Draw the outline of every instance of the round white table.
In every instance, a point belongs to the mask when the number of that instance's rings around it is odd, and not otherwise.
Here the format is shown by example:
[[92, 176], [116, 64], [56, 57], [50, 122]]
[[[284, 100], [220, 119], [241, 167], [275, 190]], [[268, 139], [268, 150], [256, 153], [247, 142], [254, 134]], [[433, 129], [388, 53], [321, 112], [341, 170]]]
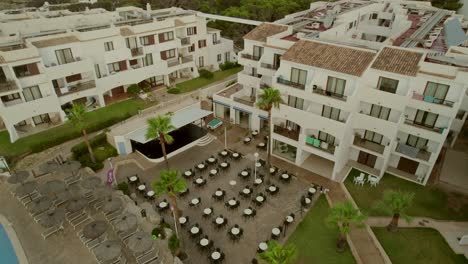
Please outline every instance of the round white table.
[[270, 186], [269, 189], [270, 192], [275, 192], [277, 189], [277, 187], [275, 186]]
[[232, 199], [228, 201], [228, 204], [231, 206], [233, 206], [237, 204], [237, 201], [233, 199]]
[[220, 225], [224, 223], [224, 218], [220, 217], [218, 217], [218, 219], [217, 217], [215, 221], [216, 223], [216, 224]]
[[215, 169], [213, 169], [209, 171], [211, 172], [209, 173], [213, 174], [217, 174], [217, 170]]
[[254, 131], [253, 130], [252, 135], [256, 135], [254, 136], [258, 135], [258, 131]]
[[274, 173], [275, 172], [275, 168], [270, 168], [270, 173]]
[[236, 235], [238, 235], [240, 233], [240, 229], [236, 227], [233, 227], [231, 230], [231, 234]]
[[262, 166], [260, 162], [258, 162], [254, 165], [258, 168]]
[[166, 208], [168, 206], [167, 202], [163, 202], [165, 201], [161, 202], [160, 201], [159, 206], [161, 208]]
[[239, 157], [239, 153], [236, 152], [231, 155], [235, 158]]
[[262, 179], [258, 178], [256, 179], [255, 180], [256, 185], [257, 184], [261, 184], [262, 183]]
[[204, 247], [208, 245], [209, 244], [209, 240], [205, 238], [202, 238], [200, 241], [200, 245]]
[[142, 184], [143, 185], [139, 185], [138, 187], [138, 190], [142, 191], [146, 189], [146, 186]]
[[281, 233], [280, 229], [275, 227], [275, 228], [272, 229], [272, 234], [276, 236], [277, 236]]
[[260, 147], [264, 147], [265, 145], [265, 143], [261, 142], [257, 145]]
[[246, 171], [242, 171], [241, 174], [243, 176], [248, 176], [248, 172]]
[[190, 171], [185, 171], [184, 174], [186, 176], [191, 176], [192, 174], [192, 172]]
[[309, 188], [308, 192], [312, 194], [315, 194], [316, 193], [316, 189], [314, 187], [310, 187], [312, 188]]
[[281, 177], [284, 179], [288, 179], [290, 176], [289, 175], [284, 173], [283, 175], [282, 173]]
[[225, 168], [229, 165], [225, 162], [222, 162], [220, 165], [221, 167]]
[[146, 195], [149, 197], [153, 197], [155, 194], [155, 192], [153, 191], [148, 191]]
[[291, 215], [288, 215], [286, 218], [286, 222], [291, 223], [295, 220], [294, 219]]
[[222, 191], [216, 191], [215, 194], [215, 196], [220, 197], [224, 194], [223, 193]]
[[197, 184], [201, 184], [205, 181], [201, 178], [197, 178], [196, 181]]
[[185, 217], [180, 217], [179, 220], [180, 225], [181, 224], [185, 224], [187, 222], [187, 218]]
[[206, 215], [210, 215], [212, 213], [212, 209], [210, 208], [205, 208], [203, 211], [204, 214]]
[[198, 198], [195, 198], [191, 200], [191, 203], [194, 205], [196, 205], [200, 202]]
[[128, 179], [132, 182], [136, 182], [138, 179], [138, 177], [136, 176], [132, 176]]
[[244, 137], [244, 142], [250, 142], [251, 140], [251, 138], [247, 137], [245, 139]]
[[215, 158], [210, 157], [209, 159], [208, 157], [208, 162], [213, 163], [215, 162]]
[[199, 228], [195, 226], [191, 228], [190, 232], [193, 234], [198, 234], [199, 232]]
[[198, 167], [200, 169], [206, 168], [205, 167], [205, 165], [203, 164], [198, 164], [197, 168]]
[[226, 151], [222, 151], [221, 154], [223, 156], [225, 156], [229, 153]]
[[253, 213], [252, 209], [249, 208], [245, 208], [247, 209], [244, 209], [244, 214], [247, 215], [251, 215]]
[[267, 243], [263, 242], [262, 242], [260, 243], [259, 244], [259, 249], [263, 251], [267, 250], [268, 248], [268, 247]]
[[248, 188], [244, 188], [242, 192], [245, 194], [250, 194], [251, 192], [252, 191]]
[[232, 186], [235, 186], [236, 185], [236, 181], [232, 180], [228, 183]]
[[264, 197], [262, 196], [257, 196], [256, 198], [256, 202], [257, 201], [261, 203], [264, 201]]
[[311, 200], [310, 199], [306, 197], [305, 199], [305, 203], [308, 204], [312, 203], [311, 202]]
[[221, 258], [221, 253], [216, 251], [211, 254], [211, 258], [214, 260], [217, 260]]

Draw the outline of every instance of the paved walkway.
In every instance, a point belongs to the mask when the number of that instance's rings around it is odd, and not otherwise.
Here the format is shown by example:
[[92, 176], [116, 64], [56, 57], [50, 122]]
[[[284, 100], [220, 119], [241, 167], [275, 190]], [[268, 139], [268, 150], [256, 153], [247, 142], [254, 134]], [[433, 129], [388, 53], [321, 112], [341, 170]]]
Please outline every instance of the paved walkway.
[[[423, 217], [416, 217], [409, 223], [403, 220], [400, 220], [399, 225], [400, 227], [419, 228], [432, 228], [437, 230], [445, 239], [449, 245], [456, 254], [464, 254], [468, 259], [468, 245], [463, 246], [458, 244], [458, 239], [464, 235], [468, 234], [468, 222], [445, 221], [435, 220], [431, 218]], [[369, 217], [366, 221], [369, 226], [376, 227], [383, 227], [387, 226], [391, 219], [391, 217]]]

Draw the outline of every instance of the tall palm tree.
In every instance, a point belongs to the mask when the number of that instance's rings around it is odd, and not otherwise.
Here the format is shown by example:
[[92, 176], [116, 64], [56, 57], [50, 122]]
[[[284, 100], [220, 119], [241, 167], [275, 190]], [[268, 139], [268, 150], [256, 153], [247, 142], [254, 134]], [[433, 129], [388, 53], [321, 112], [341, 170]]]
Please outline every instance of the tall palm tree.
[[268, 249], [264, 252], [259, 254], [260, 259], [269, 264], [287, 264], [292, 262], [296, 256], [296, 249], [294, 245], [281, 246], [277, 241], [272, 240], [268, 242]]
[[174, 223], [177, 236], [179, 239], [178, 229], [179, 231], [178, 225], [178, 221], [180, 213], [177, 204], [177, 194], [183, 192], [187, 189], [187, 184], [184, 178], [180, 177], [178, 170], [164, 170], [160, 172], [160, 179], [154, 181], [152, 184], [153, 189], [157, 195], [161, 195], [166, 194], [170, 199], [171, 206], [173, 210], [174, 215]]
[[262, 109], [268, 112], [268, 120], [269, 124], [268, 131], [268, 140], [267, 147], [268, 151], [267, 156], [267, 167], [268, 171], [271, 166], [271, 130], [272, 122], [271, 109], [275, 108], [279, 109], [281, 103], [284, 103], [283, 99], [282, 99], [280, 91], [276, 89], [268, 87], [268, 88], [263, 89], [263, 93], [259, 95], [259, 100], [256, 105], [261, 109]]
[[363, 221], [367, 216], [363, 214], [357, 209], [355, 209], [353, 205], [350, 201], [346, 201], [346, 202], [334, 205], [330, 210], [328, 217], [326, 219], [326, 224], [333, 226], [338, 226], [339, 232], [339, 237], [337, 241], [337, 250], [342, 253], [346, 247], [346, 236], [350, 231], [350, 224], [354, 224], [358, 227], [363, 227], [364, 225]]
[[68, 122], [82, 132], [85, 143], [88, 149], [89, 154], [92, 162], [96, 164], [96, 160], [90, 144], [86, 130], [86, 126], [87, 122], [86, 117], [86, 108], [84, 104], [73, 104], [72, 108], [66, 110], [67, 114]]
[[176, 128], [171, 124], [171, 119], [169, 114], [167, 114], [162, 116], [161, 115], [154, 118], [147, 119], [148, 127], [146, 134], [146, 139], [159, 139], [159, 140], [164, 158], [166, 165], [166, 167], [169, 171], [169, 163], [167, 158], [166, 149], [166, 144], [173, 144], [174, 138], [168, 133]]
[[405, 213], [406, 211], [412, 204], [415, 194], [413, 193], [389, 190], [384, 192], [382, 199], [375, 204], [375, 208], [385, 212], [385, 213], [392, 214], [392, 218], [387, 228], [388, 231], [393, 232], [397, 231], [398, 228], [399, 218], [402, 217], [408, 222], [411, 222], [411, 217]]

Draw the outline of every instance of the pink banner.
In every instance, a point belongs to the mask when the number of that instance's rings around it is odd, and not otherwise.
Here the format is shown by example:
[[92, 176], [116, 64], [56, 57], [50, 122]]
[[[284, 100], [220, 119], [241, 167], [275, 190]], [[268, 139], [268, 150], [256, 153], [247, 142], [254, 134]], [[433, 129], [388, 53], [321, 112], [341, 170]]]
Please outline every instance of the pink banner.
[[112, 184], [114, 180], [114, 175], [113, 177], [114, 171], [112, 167], [107, 173], [107, 183], [108, 185], [112, 185]]

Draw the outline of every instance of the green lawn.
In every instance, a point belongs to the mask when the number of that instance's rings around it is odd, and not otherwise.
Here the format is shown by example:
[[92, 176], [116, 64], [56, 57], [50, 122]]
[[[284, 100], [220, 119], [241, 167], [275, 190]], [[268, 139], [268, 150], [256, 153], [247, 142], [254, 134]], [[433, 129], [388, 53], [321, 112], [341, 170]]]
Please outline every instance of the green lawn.
[[[9, 135], [7, 131], [0, 132], [0, 156], [5, 156], [11, 159], [28, 153], [37, 152], [64, 142], [81, 136], [81, 132], [69, 124], [64, 124], [57, 127], [29, 136], [20, 139], [13, 143], [10, 143]], [[138, 113], [138, 110], [143, 109], [151, 105], [137, 99], [131, 99], [113, 104], [87, 113], [88, 120], [87, 131], [89, 133], [105, 128]]]
[[312, 263], [331, 264], [337, 264], [356, 263], [349, 249], [343, 253], [338, 253], [336, 250], [336, 241], [338, 237], [338, 229], [329, 227], [325, 225], [325, 219], [328, 214], [329, 206], [324, 196], [322, 196], [308, 213], [291, 236], [289, 237], [288, 244], [294, 244], [297, 249], [297, 264], [308, 264]]
[[[361, 173], [357, 170], [353, 169], [345, 182], [345, 185], [360, 209], [372, 216], [378, 216], [383, 214], [372, 207], [377, 200], [381, 199], [382, 195], [385, 190], [398, 190], [410, 192], [414, 192], [415, 196], [413, 204], [408, 210], [408, 214], [412, 216], [420, 216], [443, 220], [455, 220], [464, 221], [468, 220], [468, 203], [461, 205], [451, 206], [449, 202], [449, 195], [445, 192], [438, 188], [433, 186], [422, 186], [412, 182], [404, 180], [389, 174], [385, 174], [376, 187], [370, 187], [369, 183], [361, 187], [352, 183], [353, 177]], [[457, 199], [455, 195], [451, 202], [463, 201], [465, 199]], [[453, 207], [459, 207], [457, 210]]]
[[243, 69], [243, 67], [235, 67], [237, 68], [233, 68], [223, 71], [219, 71], [213, 72], [214, 77], [211, 79], [202, 78], [200, 77], [196, 78], [180, 83], [176, 85], [176, 88], [180, 89], [180, 93], [185, 93], [193, 91], [210, 84], [223, 79], [229, 76], [237, 73]]
[[384, 228], [372, 228], [376, 236], [382, 245], [393, 264], [405, 264], [409, 263], [416, 264], [437, 263], [444, 264], [450, 264], [467, 263], [468, 261], [464, 256], [455, 254], [446, 242], [444, 238], [436, 230], [427, 228], [400, 228], [398, 232], [394, 233], [390, 233]]

